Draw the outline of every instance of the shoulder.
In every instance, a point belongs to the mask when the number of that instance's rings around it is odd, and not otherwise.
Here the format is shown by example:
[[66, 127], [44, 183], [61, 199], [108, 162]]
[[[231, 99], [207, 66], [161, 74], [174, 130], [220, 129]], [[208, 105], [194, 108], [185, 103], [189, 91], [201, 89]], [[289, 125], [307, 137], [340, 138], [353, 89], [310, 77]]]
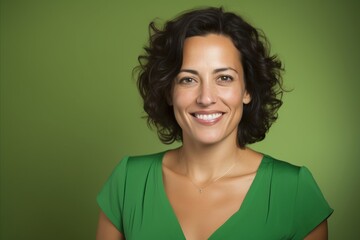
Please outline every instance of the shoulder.
[[122, 176], [123, 177], [127, 175], [128, 171], [144, 171], [153, 165], [157, 163], [161, 164], [164, 153], [165, 155], [165, 150], [164, 152], [160, 152], [156, 153], [143, 155], [125, 156], [120, 160], [113, 170], [112, 175], [118, 176]]
[[268, 171], [271, 171], [273, 181], [274, 180], [278, 180], [282, 182], [284, 183], [282, 184], [296, 184], [300, 181], [302, 181], [306, 179], [313, 179], [311, 172], [309, 171], [307, 167], [303, 166], [298, 166], [285, 161], [274, 158], [268, 155], [264, 155], [264, 165], [267, 167]]
[[301, 167], [290, 163], [286, 161], [277, 159], [269, 155], [264, 154], [263, 160], [264, 164], [271, 168], [278, 173], [283, 174], [293, 174], [298, 175], [299, 171], [300, 171]]
[[297, 166], [285, 161], [279, 160], [267, 155], [264, 155], [263, 163], [266, 170], [264, 172], [268, 185], [269, 201], [271, 201], [271, 209], [282, 209], [286, 210], [282, 212], [277, 211], [274, 216], [278, 219], [280, 214], [287, 221], [291, 221], [292, 228], [295, 232], [294, 239], [302, 239], [309, 234], [309, 232], [326, 219], [333, 211], [328, 204], [316, 182], [308, 168], [304, 166]]
[[162, 151], [164, 152], [159, 152], [155, 153], [142, 155], [126, 156], [125, 158], [127, 162], [127, 165], [139, 165], [143, 166], [150, 165], [154, 163], [162, 162], [163, 157], [166, 152], [167, 151]]
[[161, 161], [166, 151], [162, 151], [164, 152], [159, 152], [155, 153], [140, 155], [127, 155], [122, 158], [119, 162], [118, 165], [138, 164], [144, 163], [142, 164], [148, 164], [157, 161]]
[[128, 186], [132, 189], [137, 189], [137, 187], [142, 187], [149, 177], [154, 175], [159, 174], [159, 169], [161, 169], [161, 165], [163, 156], [165, 152], [160, 152], [158, 153], [148, 154], [144, 155], [128, 156], [123, 157], [114, 169], [111, 175], [108, 180], [115, 188], [124, 189]]
[[319, 191], [318, 186], [312, 174], [309, 169], [305, 166], [297, 166], [285, 161], [276, 159], [268, 155], [264, 155], [263, 163], [267, 171], [271, 176], [271, 181], [276, 184], [287, 188], [291, 188], [298, 191], [302, 189], [315, 188]]
[[115, 169], [115, 171], [120, 172], [122, 172], [122, 176], [123, 175], [129, 172], [141, 172], [148, 171], [148, 169], [157, 164], [161, 164], [165, 151], [161, 152], [143, 155], [126, 156], [122, 158], [118, 164]]

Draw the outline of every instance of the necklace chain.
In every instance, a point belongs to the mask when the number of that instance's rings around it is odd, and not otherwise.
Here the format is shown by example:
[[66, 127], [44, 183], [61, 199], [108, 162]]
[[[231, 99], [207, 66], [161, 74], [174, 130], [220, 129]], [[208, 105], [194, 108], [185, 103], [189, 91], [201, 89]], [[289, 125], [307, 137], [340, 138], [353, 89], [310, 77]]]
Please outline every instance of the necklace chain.
[[214, 179], [213, 179], [203, 186], [201, 187], [196, 184], [188, 175], [186, 175], [187, 177], [190, 181], [198, 190], [198, 191], [200, 194], [203, 193], [204, 190], [212, 184], [213, 184], [227, 175], [234, 167], [236, 163], [236, 160], [227, 170], [225, 173]]

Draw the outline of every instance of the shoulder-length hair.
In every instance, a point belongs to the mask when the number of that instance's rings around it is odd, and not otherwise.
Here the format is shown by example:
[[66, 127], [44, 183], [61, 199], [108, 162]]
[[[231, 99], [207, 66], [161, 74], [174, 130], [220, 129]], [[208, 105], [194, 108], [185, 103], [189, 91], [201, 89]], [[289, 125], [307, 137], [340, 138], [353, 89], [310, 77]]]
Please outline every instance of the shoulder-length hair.
[[162, 142], [168, 144], [182, 140], [182, 131], [175, 118], [173, 108], [169, 103], [173, 81], [179, 72], [182, 64], [184, 39], [194, 36], [204, 36], [212, 33], [230, 37], [235, 47], [239, 50], [244, 71], [245, 88], [251, 97], [250, 103], [244, 105], [243, 115], [238, 127], [237, 140], [239, 146], [243, 147], [248, 144], [263, 140], [272, 123], [278, 118], [277, 112], [282, 103], [281, 97], [283, 92], [281, 75], [282, 65], [276, 55], [270, 55], [269, 45], [263, 33], [252, 26], [236, 13], [226, 12], [221, 8], [211, 8], [192, 10], [184, 13], [173, 20], [167, 21], [161, 30], [152, 21], [149, 26], [150, 37], [148, 46], [144, 47], [145, 53], [137, 58], [140, 64], [137, 68], [138, 72], [137, 86], [143, 99], [143, 107], [147, 115], [147, 122], [150, 127], [155, 125], [159, 137]]

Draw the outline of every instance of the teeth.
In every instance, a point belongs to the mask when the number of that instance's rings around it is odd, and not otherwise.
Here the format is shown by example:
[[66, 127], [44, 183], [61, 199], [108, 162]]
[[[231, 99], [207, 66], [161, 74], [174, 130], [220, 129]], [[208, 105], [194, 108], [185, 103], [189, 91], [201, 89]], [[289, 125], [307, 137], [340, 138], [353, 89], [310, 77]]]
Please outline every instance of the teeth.
[[204, 120], [213, 120], [220, 117], [223, 114], [221, 113], [205, 114], [195, 114], [197, 113], [193, 114], [196, 116], [194, 117]]

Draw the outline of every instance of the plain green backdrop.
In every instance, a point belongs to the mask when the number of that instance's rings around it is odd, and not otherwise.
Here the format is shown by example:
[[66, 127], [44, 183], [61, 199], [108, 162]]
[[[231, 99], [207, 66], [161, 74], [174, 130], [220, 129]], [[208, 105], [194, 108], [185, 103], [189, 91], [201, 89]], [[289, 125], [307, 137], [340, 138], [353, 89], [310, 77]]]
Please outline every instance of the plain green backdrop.
[[264, 141], [251, 147], [294, 164], [309, 166], [329, 203], [336, 210], [329, 220], [330, 239], [354, 239], [359, 235], [360, 199], [359, 156], [360, 152], [359, 129], [360, 9], [357, 1], [302, 1], [198, 0], [167, 1], [73, 0], [44, 1], [38, 0], [1, 0], [1, 6], [1, 161], [0, 174], [1, 180], [1, 221], [0, 236], [2, 240], [35, 240], [94, 239], [96, 228], [98, 209], [94, 198], [117, 162], [124, 155], [143, 154], [175, 147], [162, 145], [154, 132], [148, 129], [144, 120], [141, 102], [136, 89], [135, 81], [131, 74], [148, 36], [147, 25], [153, 19], [160, 23], [187, 9], [200, 6], [223, 6], [227, 9], [239, 13], [256, 26], [263, 29], [272, 44], [272, 52], [277, 53], [284, 63], [286, 70], [284, 76], [285, 86], [293, 91], [285, 95], [279, 118]]

